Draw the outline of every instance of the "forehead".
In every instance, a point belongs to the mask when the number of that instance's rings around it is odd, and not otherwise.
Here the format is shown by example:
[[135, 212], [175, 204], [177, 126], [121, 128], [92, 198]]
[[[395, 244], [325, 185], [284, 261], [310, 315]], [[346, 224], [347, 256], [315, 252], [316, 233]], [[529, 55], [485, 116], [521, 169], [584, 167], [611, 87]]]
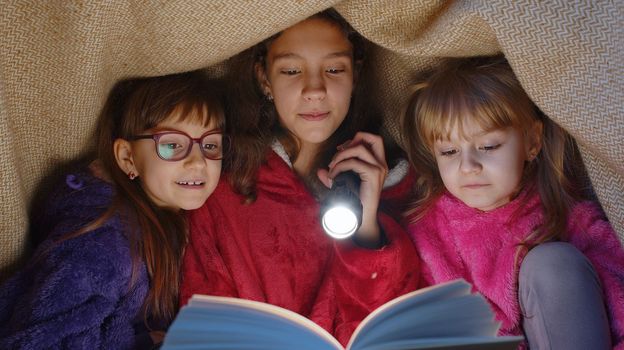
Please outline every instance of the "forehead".
[[465, 116], [460, 118], [449, 118], [433, 126], [433, 134], [435, 135], [434, 139], [439, 140], [443, 140], [462, 139], [466, 140], [482, 136], [495, 131], [504, 129], [505, 128], [496, 126], [479, 119], [469, 116]]
[[207, 106], [203, 105], [200, 109], [199, 105], [187, 110], [181, 107], [175, 108], [170, 115], [159, 123], [156, 127], [158, 129], [170, 129], [183, 131], [192, 130], [198, 130], [203, 132], [208, 130], [215, 129], [219, 126], [219, 121], [212, 116]]
[[268, 51], [268, 55], [269, 61], [274, 61], [283, 58], [289, 58], [310, 59], [337, 56], [344, 56], [351, 57], [352, 53], [352, 46], [345, 34], [338, 25], [323, 19], [316, 18], [312, 18], [303, 21], [287, 29], [272, 42]]

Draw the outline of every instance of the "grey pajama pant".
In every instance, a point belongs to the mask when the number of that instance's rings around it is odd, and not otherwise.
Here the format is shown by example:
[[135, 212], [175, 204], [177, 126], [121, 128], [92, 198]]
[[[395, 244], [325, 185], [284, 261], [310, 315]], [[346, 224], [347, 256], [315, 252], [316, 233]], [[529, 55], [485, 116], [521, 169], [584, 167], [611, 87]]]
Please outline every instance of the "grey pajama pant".
[[587, 258], [571, 244], [560, 242], [547, 242], [534, 247], [527, 255], [521, 265], [519, 275], [519, 301], [523, 316], [523, 326], [530, 350], [553, 349], [564, 349], [568, 350], [581, 349], [611, 349], [610, 333], [601, 284], [596, 272]]

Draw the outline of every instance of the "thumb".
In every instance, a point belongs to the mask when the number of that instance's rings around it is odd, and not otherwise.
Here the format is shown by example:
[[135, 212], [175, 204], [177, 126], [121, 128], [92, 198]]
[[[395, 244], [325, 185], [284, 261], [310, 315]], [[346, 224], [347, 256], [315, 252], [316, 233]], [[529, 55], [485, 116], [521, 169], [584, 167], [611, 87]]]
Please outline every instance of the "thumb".
[[327, 175], [329, 174], [328, 170], [324, 169], [318, 169], [317, 171], [317, 175], [319, 179], [327, 188], [331, 188], [332, 184], [332, 179]]

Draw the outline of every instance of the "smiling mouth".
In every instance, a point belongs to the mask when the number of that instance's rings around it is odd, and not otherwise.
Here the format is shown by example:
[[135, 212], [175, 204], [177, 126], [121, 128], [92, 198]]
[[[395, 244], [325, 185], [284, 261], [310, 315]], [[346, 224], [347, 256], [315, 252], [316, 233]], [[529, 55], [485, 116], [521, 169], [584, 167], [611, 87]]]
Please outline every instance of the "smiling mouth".
[[176, 184], [183, 186], [187, 186], [196, 187], [203, 186], [205, 183], [205, 181], [176, 181]]

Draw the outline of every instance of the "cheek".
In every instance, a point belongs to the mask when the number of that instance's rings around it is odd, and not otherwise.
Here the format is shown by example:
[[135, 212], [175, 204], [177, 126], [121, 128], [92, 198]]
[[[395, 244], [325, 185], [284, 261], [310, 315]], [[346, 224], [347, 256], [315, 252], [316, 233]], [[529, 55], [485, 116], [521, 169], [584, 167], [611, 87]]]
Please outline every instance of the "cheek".
[[453, 178], [453, 173], [451, 170], [452, 164], [451, 166], [450, 161], [437, 158], [436, 160], [438, 169], [438, 171], [442, 180], [446, 187], [449, 187], [450, 183]]
[[328, 88], [328, 93], [335, 97], [339, 104], [344, 108], [348, 109], [350, 104], [354, 86], [347, 81], [345, 82], [338, 83]]

